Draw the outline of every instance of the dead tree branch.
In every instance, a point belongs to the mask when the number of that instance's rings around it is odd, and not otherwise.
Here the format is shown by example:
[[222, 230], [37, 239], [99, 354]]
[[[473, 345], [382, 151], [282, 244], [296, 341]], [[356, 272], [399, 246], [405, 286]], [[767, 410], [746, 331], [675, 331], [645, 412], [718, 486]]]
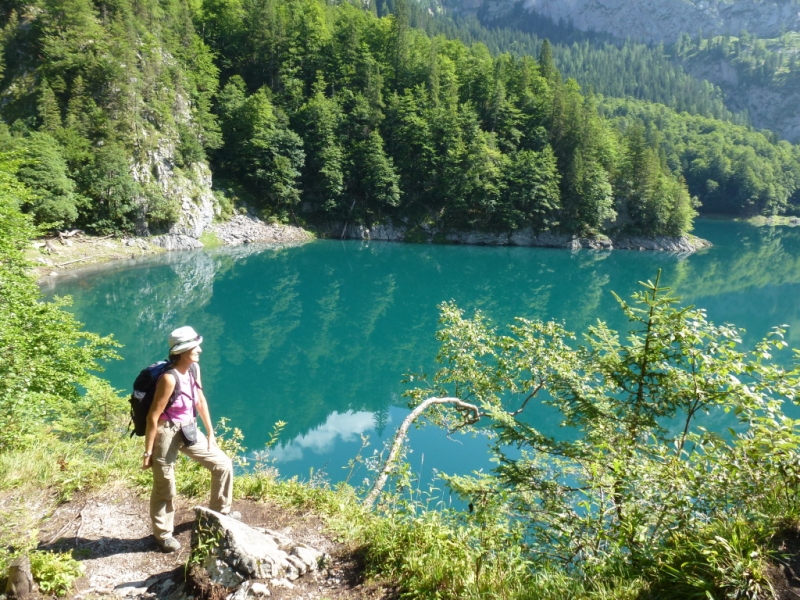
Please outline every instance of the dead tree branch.
[[362, 504], [368, 508], [372, 506], [381, 493], [395, 462], [400, 449], [406, 437], [408, 429], [425, 410], [433, 405], [451, 404], [459, 411], [464, 414], [465, 424], [475, 424], [483, 415], [477, 406], [452, 397], [433, 397], [427, 399], [417, 406], [404, 420], [397, 431], [389, 454], [379, 475], [376, 479], [370, 491]]

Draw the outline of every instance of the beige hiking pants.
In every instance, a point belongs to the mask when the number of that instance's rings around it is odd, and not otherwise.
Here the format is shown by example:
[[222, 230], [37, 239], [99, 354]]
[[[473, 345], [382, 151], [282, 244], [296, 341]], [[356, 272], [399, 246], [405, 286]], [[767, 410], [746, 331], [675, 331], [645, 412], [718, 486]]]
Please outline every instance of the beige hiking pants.
[[174, 498], [176, 494], [174, 466], [179, 451], [209, 470], [212, 476], [211, 495], [209, 506], [212, 510], [225, 514], [231, 511], [233, 483], [232, 461], [222, 450], [216, 447], [209, 449], [206, 436], [198, 429], [197, 442], [191, 446], [186, 446], [180, 433], [180, 425], [165, 421], [159, 421], [152, 458], [153, 485], [150, 503], [150, 513], [154, 536], [161, 541], [172, 536], [174, 525]]

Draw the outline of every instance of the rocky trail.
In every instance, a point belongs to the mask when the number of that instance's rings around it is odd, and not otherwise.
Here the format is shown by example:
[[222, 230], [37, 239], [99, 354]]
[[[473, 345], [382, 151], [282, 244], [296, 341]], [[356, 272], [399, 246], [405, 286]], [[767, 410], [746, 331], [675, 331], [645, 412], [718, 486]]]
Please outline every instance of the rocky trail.
[[[204, 597], [222, 600], [231, 595], [216, 588], [185, 590], [184, 584], [191, 547], [191, 535], [195, 519], [194, 502], [184, 498], [177, 500], [175, 536], [181, 544], [180, 550], [172, 554], [164, 554], [158, 550], [150, 531], [147, 499], [120, 485], [91, 493], [79, 495], [55, 508], [47, 501], [39, 509], [39, 524], [28, 523], [38, 528], [39, 549], [71, 553], [83, 565], [84, 575], [77, 580], [67, 599], [118, 598], [136, 599]], [[295, 579], [252, 586], [250, 592], [246, 588], [240, 598], [267, 597], [281, 599], [328, 599], [381, 600], [395, 597], [394, 591], [379, 584], [365, 582], [359, 550], [333, 540], [317, 516], [301, 513], [269, 503], [242, 500], [234, 502], [234, 509], [242, 513], [242, 522], [252, 527], [272, 530], [326, 553], [324, 565]], [[14, 501], [0, 498], [0, 512]], [[28, 508], [36, 508], [34, 501]]]

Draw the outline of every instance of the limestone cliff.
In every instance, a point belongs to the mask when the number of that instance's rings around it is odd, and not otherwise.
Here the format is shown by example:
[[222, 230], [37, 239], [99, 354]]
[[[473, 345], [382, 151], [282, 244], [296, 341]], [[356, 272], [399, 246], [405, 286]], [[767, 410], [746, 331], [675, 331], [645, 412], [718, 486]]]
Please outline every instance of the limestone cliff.
[[727, 108], [735, 112], [746, 110], [752, 125], [758, 129], [768, 129], [774, 131], [782, 138], [794, 143], [800, 142], [800, 113], [796, 110], [800, 100], [800, 91], [783, 87], [768, 87], [740, 81], [737, 71], [728, 61], [722, 59], [703, 62], [690, 62], [684, 65], [687, 71], [698, 78], [707, 80], [720, 87], [725, 95]]
[[[629, 37], [640, 41], [672, 43], [684, 32], [694, 36], [702, 32], [703, 36], [727, 34], [736, 35], [743, 29], [759, 37], [776, 37], [788, 30], [800, 30], [800, 3], [796, 0], [649, 0], [645, 2], [638, 0], [523, 0], [523, 5], [528, 11], [537, 13], [554, 21], [570, 24], [579, 30], [605, 32], [621, 38]], [[517, 3], [512, 0], [468, 0], [461, 2], [451, 0], [449, 6], [455, 10], [475, 11], [483, 5], [490, 15], [503, 15]]]

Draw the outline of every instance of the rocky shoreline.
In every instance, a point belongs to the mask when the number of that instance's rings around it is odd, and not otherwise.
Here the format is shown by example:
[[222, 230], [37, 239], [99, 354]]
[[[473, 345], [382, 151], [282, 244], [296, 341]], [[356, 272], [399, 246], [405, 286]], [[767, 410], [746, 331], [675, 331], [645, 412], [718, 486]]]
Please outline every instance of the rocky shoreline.
[[473, 245], [489, 245], [564, 248], [574, 250], [584, 248], [596, 250], [611, 250], [615, 249], [659, 251], [686, 254], [711, 246], [710, 242], [689, 234], [678, 237], [660, 237], [650, 238], [635, 236], [612, 238], [601, 236], [590, 238], [570, 234], [550, 232], [535, 232], [528, 228], [505, 233], [467, 232], [452, 231], [443, 232], [434, 227], [424, 228], [410, 231], [402, 227], [396, 227], [390, 223], [368, 227], [361, 225], [349, 225], [335, 224], [322, 232], [325, 236], [346, 239], [404, 242], [441, 243]]
[[[550, 232], [538, 233], [524, 229], [509, 233], [443, 232], [435, 228], [408, 230], [390, 223], [371, 227], [337, 224], [317, 231], [321, 237], [369, 241], [541, 247], [602, 250], [618, 249], [660, 251], [683, 254], [688, 254], [712, 245], [706, 241], [691, 235], [674, 238], [668, 237], [650, 238], [638, 237], [610, 238], [606, 237], [584, 238], [574, 235]], [[35, 241], [30, 257], [35, 264], [36, 275], [39, 279], [57, 276], [60, 270], [77, 268], [122, 259], [129, 259], [157, 253], [202, 248], [205, 244], [191, 235], [174, 233], [149, 237], [113, 238], [108, 236], [99, 238], [81, 235], [68, 239], [59, 238]], [[206, 230], [212, 237], [203, 241], [230, 246], [262, 243], [286, 245], [303, 244], [316, 238], [314, 234], [299, 227], [266, 223], [251, 215], [235, 215], [230, 221], [210, 225]]]
[[[34, 241], [29, 256], [34, 265], [34, 274], [39, 281], [58, 276], [61, 271], [87, 267], [119, 260], [135, 259], [168, 251], [178, 251], [202, 248], [206, 245], [193, 235], [174, 233], [152, 236], [115, 238], [111, 236], [95, 237], [79, 233], [67, 239], [59, 237]], [[236, 215], [229, 221], [208, 226], [205, 231], [211, 233], [211, 239], [205, 239], [207, 243], [231, 246], [255, 243], [288, 245], [304, 243], [314, 239], [314, 235], [299, 227], [269, 224], [249, 215]]]
[[303, 243], [314, 239], [314, 235], [299, 227], [284, 225], [278, 225], [266, 223], [251, 215], [237, 215], [226, 222], [212, 225], [207, 229], [226, 245], [248, 244], [257, 242], [278, 243], [284, 244], [289, 243]]

